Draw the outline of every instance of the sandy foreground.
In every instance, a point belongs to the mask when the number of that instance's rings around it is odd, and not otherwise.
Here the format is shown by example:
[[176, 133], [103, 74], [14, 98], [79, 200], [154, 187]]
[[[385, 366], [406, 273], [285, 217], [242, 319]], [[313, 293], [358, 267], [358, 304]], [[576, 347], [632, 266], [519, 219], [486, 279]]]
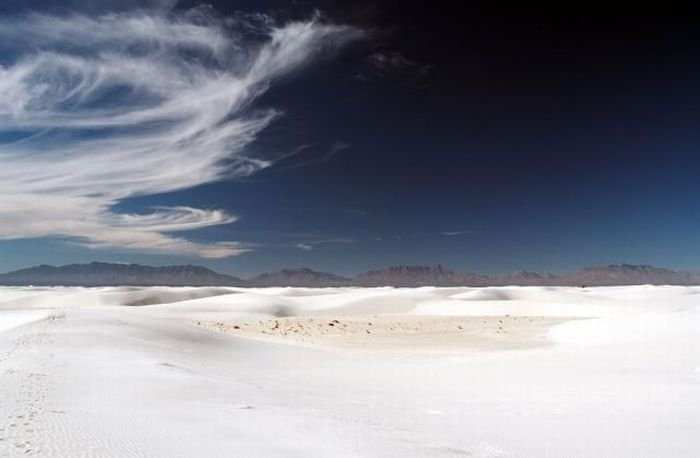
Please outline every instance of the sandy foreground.
[[312, 289], [298, 288], [0, 288], [0, 456], [97, 457], [197, 457], [207, 456], [278, 457], [452, 457], [700, 457], [700, 442], [696, 431], [700, 415], [700, 288], [639, 286], [606, 288], [345, 288]]

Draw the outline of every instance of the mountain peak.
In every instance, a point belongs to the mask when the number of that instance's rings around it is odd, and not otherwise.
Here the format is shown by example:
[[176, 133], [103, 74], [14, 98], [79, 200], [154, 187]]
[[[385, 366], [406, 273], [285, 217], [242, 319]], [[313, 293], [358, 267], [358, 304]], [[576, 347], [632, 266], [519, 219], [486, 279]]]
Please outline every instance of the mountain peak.
[[371, 271], [358, 275], [355, 279], [355, 283], [366, 286], [422, 286], [426, 285], [437, 286], [459, 284], [462, 274], [445, 268], [441, 265], [426, 266], [424, 265], [396, 265], [380, 269]]
[[167, 286], [223, 286], [240, 284], [241, 280], [232, 276], [220, 274], [204, 267], [191, 265], [156, 267], [133, 264], [111, 263], [94, 261], [88, 264], [73, 264], [56, 267], [43, 265], [0, 275], [0, 283], [7, 285], [68, 286], [146, 286], [150, 285]]
[[348, 285], [351, 280], [331, 273], [316, 271], [306, 267], [302, 267], [294, 269], [283, 269], [279, 271], [260, 274], [248, 281], [252, 285], [275, 286], [339, 286]]

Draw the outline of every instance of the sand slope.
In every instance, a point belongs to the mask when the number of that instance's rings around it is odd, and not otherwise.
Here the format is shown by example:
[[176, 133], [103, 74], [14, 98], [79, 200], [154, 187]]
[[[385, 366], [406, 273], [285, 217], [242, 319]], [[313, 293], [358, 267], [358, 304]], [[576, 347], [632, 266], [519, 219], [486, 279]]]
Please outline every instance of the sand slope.
[[[700, 416], [700, 287], [639, 287], [599, 288], [417, 288], [242, 289], [232, 288], [0, 288], [0, 456], [95, 457], [308, 456], [507, 457], [700, 457], [700, 443], [695, 432]], [[291, 342], [284, 336], [258, 334], [276, 320], [285, 329], [337, 319], [342, 329], [309, 335], [311, 342]], [[196, 325], [200, 323], [264, 323], [250, 333], [231, 333]], [[363, 334], [368, 318], [380, 329], [373, 338]], [[336, 351], [338, 347], [360, 347], [361, 351]], [[375, 351], [390, 342], [391, 351]]]

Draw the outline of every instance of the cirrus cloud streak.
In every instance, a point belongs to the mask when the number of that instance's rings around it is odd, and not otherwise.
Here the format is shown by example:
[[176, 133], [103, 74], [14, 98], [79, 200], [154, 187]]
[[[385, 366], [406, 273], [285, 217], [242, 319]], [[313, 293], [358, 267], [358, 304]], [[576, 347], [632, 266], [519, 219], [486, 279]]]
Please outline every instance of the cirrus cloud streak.
[[233, 222], [237, 218], [223, 210], [197, 209], [184, 206], [155, 208], [148, 214], [127, 214], [116, 211], [115, 206], [132, 197], [177, 191], [225, 179], [247, 176], [272, 164], [269, 160], [251, 155], [249, 146], [280, 113], [273, 109], [255, 109], [254, 102], [276, 79], [294, 71], [326, 49], [333, 48], [360, 35], [356, 29], [323, 23], [317, 19], [270, 28], [254, 36], [244, 27], [233, 28], [227, 22], [196, 10], [178, 16], [145, 12], [124, 14], [54, 16], [34, 14], [0, 20], [0, 100], [0, 239], [60, 236], [92, 248], [113, 248], [160, 253], [220, 257], [236, 255], [248, 249], [235, 242], [198, 243], [172, 234]]

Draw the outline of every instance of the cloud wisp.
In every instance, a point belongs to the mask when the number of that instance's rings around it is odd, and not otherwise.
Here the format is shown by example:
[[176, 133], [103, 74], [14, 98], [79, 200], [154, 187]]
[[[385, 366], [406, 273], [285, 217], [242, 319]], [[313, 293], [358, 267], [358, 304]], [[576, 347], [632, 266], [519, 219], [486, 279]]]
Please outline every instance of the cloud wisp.
[[355, 243], [355, 239], [341, 238], [336, 238], [334, 239], [327, 239], [305, 240], [307, 241], [297, 243], [295, 246], [297, 248], [304, 251], [310, 251], [321, 245], [338, 244], [346, 244]]
[[292, 72], [322, 52], [357, 37], [360, 32], [348, 27], [325, 24], [316, 18], [250, 33], [250, 29], [196, 10], [179, 15], [142, 12], [123, 14], [53, 16], [36, 14], [0, 19], [0, 112], [0, 239], [52, 237], [65, 237], [88, 247], [121, 249], [216, 258], [236, 255], [247, 249], [234, 242], [198, 243], [174, 234], [235, 221], [236, 217], [221, 210], [197, 209], [184, 206], [154, 209], [148, 214], [121, 214], [114, 206], [132, 197], [177, 191], [220, 180], [247, 176], [272, 164], [269, 160], [251, 155], [248, 147], [279, 114], [275, 109], [255, 109], [254, 102], [278, 78]]

